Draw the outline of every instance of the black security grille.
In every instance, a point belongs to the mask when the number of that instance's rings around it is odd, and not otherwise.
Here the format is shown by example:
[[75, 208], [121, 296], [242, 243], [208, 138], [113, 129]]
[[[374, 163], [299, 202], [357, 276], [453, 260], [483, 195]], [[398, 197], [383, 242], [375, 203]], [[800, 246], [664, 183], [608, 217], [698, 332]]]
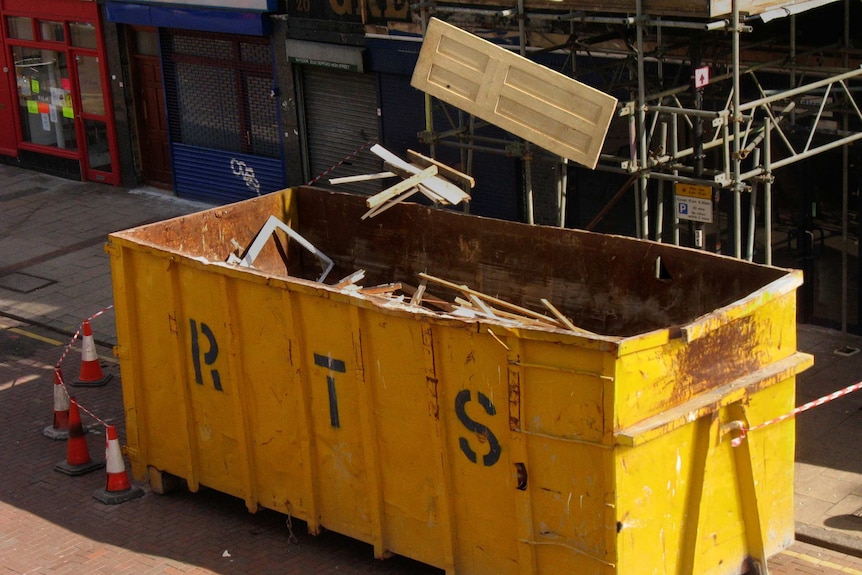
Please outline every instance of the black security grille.
[[271, 47], [267, 38], [239, 37], [172, 30], [161, 35], [166, 99], [171, 141], [188, 145], [273, 158], [279, 157], [277, 102], [271, 95], [273, 89]]

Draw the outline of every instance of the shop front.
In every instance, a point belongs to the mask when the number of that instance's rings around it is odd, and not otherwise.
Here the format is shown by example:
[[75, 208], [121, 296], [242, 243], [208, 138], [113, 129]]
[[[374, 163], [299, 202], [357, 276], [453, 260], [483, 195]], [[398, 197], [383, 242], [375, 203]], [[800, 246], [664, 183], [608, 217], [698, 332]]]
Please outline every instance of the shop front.
[[222, 6], [216, 1], [190, 6], [186, 3], [105, 1], [106, 20], [121, 28], [117, 35], [125, 39], [130, 86], [127, 90], [133, 101], [131, 126], [136, 126], [132, 133], [142, 181], [173, 189], [178, 196], [222, 203], [248, 198], [286, 187], [271, 33], [268, 13], [276, 9], [275, 0], [243, 1], [241, 9]]
[[3, 25], [1, 66], [5, 76], [0, 81], [0, 154], [17, 158], [21, 166], [79, 179], [119, 184], [117, 148], [104, 46], [97, 3], [77, 0], [1, 0], [0, 11]]

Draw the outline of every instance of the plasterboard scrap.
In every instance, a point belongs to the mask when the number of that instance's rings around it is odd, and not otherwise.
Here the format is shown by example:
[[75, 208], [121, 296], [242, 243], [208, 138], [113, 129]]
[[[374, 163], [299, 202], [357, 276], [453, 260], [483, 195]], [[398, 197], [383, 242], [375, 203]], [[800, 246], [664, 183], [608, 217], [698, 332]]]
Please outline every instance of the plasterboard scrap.
[[379, 179], [385, 179], [395, 177], [398, 175], [390, 171], [376, 173], [361, 175], [347, 176], [336, 178], [331, 178], [329, 181], [330, 184], [340, 184], [369, 181]]
[[474, 178], [447, 165], [413, 150], [407, 149], [407, 156], [412, 163], [424, 168], [434, 164], [438, 167], [440, 175], [446, 178], [467, 186], [471, 189], [475, 187], [475, 180]]
[[464, 318], [473, 319], [478, 318], [481, 313], [480, 311], [472, 308], [462, 306], [458, 306], [449, 312], [453, 316]]
[[611, 96], [433, 17], [429, 22], [411, 82], [412, 86], [559, 155], [592, 168], [596, 166], [610, 122], [615, 112], [617, 100]]
[[[463, 201], [469, 201], [470, 196], [457, 186], [437, 176], [433, 176], [425, 180], [422, 185], [424, 185], [434, 193], [444, 198], [450, 203], [455, 205]], [[415, 166], [403, 160], [378, 144], [376, 144], [370, 148], [370, 151], [393, 166], [414, 174], [422, 171], [422, 168]]]
[[385, 169], [392, 172], [401, 177], [405, 179], [415, 174], [415, 172], [403, 168], [393, 164], [385, 160], [383, 164]]

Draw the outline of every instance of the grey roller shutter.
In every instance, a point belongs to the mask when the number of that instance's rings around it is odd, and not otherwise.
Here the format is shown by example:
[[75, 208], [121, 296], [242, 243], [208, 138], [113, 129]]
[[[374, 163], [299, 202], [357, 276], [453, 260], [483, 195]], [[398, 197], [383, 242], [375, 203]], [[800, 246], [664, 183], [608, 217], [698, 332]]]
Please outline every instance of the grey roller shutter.
[[[307, 149], [309, 158], [310, 175], [312, 180], [338, 164], [332, 172], [320, 179], [319, 184], [328, 186], [328, 178], [374, 173], [382, 170], [381, 161], [367, 150], [369, 143], [377, 142], [379, 137], [379, 125], [375, 76], [311, 66], [305, 66], [302, 70], [302, 75]], [[370, 194], [382, 190], [380, 181], [338, 185], [339, 190]], [[364, 145], [363, 150], [353, 158], [344, 160]]]

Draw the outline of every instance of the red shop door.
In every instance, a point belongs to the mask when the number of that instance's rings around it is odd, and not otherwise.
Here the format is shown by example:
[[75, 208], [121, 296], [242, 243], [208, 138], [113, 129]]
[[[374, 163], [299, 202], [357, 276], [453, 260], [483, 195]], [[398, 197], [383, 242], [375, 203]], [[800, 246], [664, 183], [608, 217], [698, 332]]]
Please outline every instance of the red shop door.
[[[11, 86], [15, 79], [15, 74], [8, 64], [5, 51], [0, 47], [0, 71], [2, 71], [2, 75], [0, 75], [0, 154], [5, 155], [14, 156], [18, 156], [16, 131], [17, 125], [14, 107], [12, 98], [13, 94]], [[15, 96], [17, 100], [17, 92]]]

